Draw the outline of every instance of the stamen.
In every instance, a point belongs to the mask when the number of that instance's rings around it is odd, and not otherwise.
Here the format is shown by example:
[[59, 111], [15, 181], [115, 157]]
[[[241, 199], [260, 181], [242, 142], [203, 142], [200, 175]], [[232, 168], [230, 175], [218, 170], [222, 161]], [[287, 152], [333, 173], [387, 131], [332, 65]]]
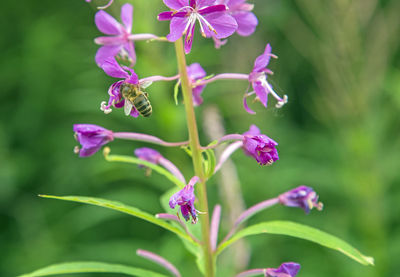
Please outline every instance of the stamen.
[[263, 83], [261, 84], [266, 87], [271, 94], [278, 102], [276, 107], [279, 108], [283, 106], [283, 105], [287, 103], [288, 99], [287, 95], [283, 95], [285, 96], [282, 98], [274, 91], [270, 84], [266, 81], [266, 77], [265, 76], [259, 80]]
[[201, 21], [199, 17], [198, 20], [199, 18], [199, 23], [202, 36], [205, 37], [206, 37], [206, 33], [205, 32]]
[[109, 105], [105, 105], [108, 103], [106, 101], [102, 101], [101, 103], [100, 110], [101, 110], [106, 114], [108, 114], [112, 112], [112, 110]]
[[74, 152], [75, 154], [79, 154], [80, 150], [79, 146], [75, 146], [74, 148]]
[[186, 33], [188, 30], [190, 26], [194, 21], [195, 23], [196, 18], [194, 14], [191, 14], [189, 18], [187, 23], [183, 32], [183, 34], [187, 34]]
[[217, 32], [216, 31], [208, 21], [200, 14], [196, 13], [196, 14], [199, 19], [200, 22], [200, 20], [204, 21], [204, 22], [209, 29], [209, 30], [213, 32], [217, 35]]
[[283, 101], [278, 101], [278, 102], [275, 106], [276, 108], [280, 108], [284, 106], [288, 101], [288, 96], [286, 95], [283, 96]]

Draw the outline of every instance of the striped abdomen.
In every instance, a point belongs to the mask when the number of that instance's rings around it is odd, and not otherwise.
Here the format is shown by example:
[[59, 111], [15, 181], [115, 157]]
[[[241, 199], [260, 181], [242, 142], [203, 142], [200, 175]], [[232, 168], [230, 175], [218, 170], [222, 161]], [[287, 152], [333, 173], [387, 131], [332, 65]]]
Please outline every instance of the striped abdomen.
[[143, 117], [149, 117], [152, 113], [152, 107], [149, 100], [148, 99], [144, 94], [142, 94], [135, 98], [133, 103], [135, 107], [138, 111]]

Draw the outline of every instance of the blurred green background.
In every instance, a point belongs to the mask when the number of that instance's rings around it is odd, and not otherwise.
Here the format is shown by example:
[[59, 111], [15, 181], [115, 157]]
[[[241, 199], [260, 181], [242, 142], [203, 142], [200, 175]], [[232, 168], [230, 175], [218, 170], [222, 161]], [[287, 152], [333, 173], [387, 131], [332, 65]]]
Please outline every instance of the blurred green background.
[[[276, 73], [271, 79], [278, 92], [289, 96], [289, 104], [277, 110], [271, 97], [268, 110], [254, 104], [257, 115], [248, 115], [242, 107], [242, 95], [248, 84], [238, 81], [212, 83], [204, 91], [205, 103], [197, 109], [198, 123], [203, 130], [219, 123], [203, 118], [218, 111], [227, 133], [244, 133], [253, 122], [279, 143], [280, 161], [270, 167], [262, 167], [239, 151], [232, 158], [237, 170], [228, 174], [236, 183], [236, 173], [244, 196], [229, 205], [223, 201], [223, 222], [228, 224], [229, 211], [241, 206], [240, 201], [247, 207], [301, 184], [313, 186], [326, 206], [323, 212], [314, 211], [306, 217], [301, 209], [276, 207], [261, 213], [250, 220], [249, 224], [263, 220], [282, 219], [293, 220], [320, 228], [342, 238], [376, 260], [376, 267], [364, 267], [338, 253], [307, 242], [280, 236], [255, 236], [238, 245], [236, 252], [242, 254], [240, 264], [228, 251], [220, 260], [221, 276], [229, 276], [249, 259], [246, 268], [275, 267], [286, 261], [297, 261], [303, 266], [299, 276], [358, 276], [369, 277], [400, 276], [398, 261], [400, 254], [400, 139], [400, 50], [400, 2], [396, 0], [278, 0], [257, 0], [255, 12], [260, 24], [254, 35], [246, 38], [235, 35], [219, 50], [214, 49], [212, 41], [204, 39], [196, 32], [193, 50], [187, 57], [189, 63], [200, 62], [209, 74], [224, 72], [250, 73], [253, 61], [269, 41], [279, 59], [271, 62], [271, 69]], [[172, 234], [148, 223], [105, 209], [39, 198], [39, 194], [96, 196], [124, 202], [153, 213], [162, 212], [159, 197], [172, 186], [166, 179], [154, 173], [151, 178], [144, 176], [143, 170], [131, 165], [107, 163], [100, 153], [82, 160], [72, 153], [75, 143], [72, 131], [73, 123], [93, 123], [113, 130], [150, 133], [169, 141], [183, 140], [187, 137], [182, 105], [176, 107], [173, 100], [173, 83], [155, 83], [149, 90], [154, 112], [151, 118], [127, 119], [119, 109], [106, 116], [99, 109], [100, 102], [107, 99], [107, 88], [114, 80], [106, 76], [94, 63], [96, 48], [93, 39], [101, 34], [94, 25], [95, 7], [82, 0], [66, 1], [43, 0], [39, 1], [5, 1], [1, 7], [2, 37], [1, 43], [0, 200], [0, 276], [15, 276], [54, 263], [81, 260], [111, 262], [152, 268], [152, 264], [134, 255], [137, 247], [153, 251], [175, 263], [185, 276], [200, 276], [192, 256]], [[141, 77], [157, 75], [171, 76], [177, 74], [173, 46], [166, 43], [136, 42], [138, 60], [135, 70]], [[168, 22], [157, 22], [156, 15], [165, 8], [161, 1], [130, 0], [135, 7], [133, 33], [168, 34]], [[193, 174], [189, 158], [180, 149], [158, 149], [165, 156], [177, 164], [189, 179]], [[113, 153], [132, 155], [134, 149], [147, 144], [115, 140], [110, 146]], [[211, 208], [227, 195], [221, 190], [221, 178], [216, 176], [209, 183]], [[107, 11], [119, 18], [119, 5], [127, 1], [118, 1]], [[207, 132], [201, 131], [202, 144], [208, 144]], [[229, 225], [223, 225], [220, 236], [226, 234]], [[87, 274], [82, 276], [110, 276], [98, 274]]]

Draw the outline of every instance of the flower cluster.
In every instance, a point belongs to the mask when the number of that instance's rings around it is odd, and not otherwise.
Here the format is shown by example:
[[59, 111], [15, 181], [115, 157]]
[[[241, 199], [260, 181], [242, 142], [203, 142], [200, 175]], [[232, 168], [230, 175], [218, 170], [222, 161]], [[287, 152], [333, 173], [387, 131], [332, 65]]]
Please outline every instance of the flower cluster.
[[[273, 73], [268, 67], [271, 58], [277, 58], [272, 52], [271, 44], [266, 45], [264, 52], [255, 59], [251, 72], [247, 74], [237, 73], [225, 73], [209, 76], [201, 65], [196, 62], [188, 66], [179, 63], [179, 74], [169, 77], [156, 75], [140, 79], [133, 68], [136, 62], [135, 42], [143, 40], [175, 42], [184, 37], [183, 48], [179, 45], [181, 60], [191, 52], [195, 31], [197, 25], [203, 37], [212, 38], [217, 48], [226, 43], [225, 39], [235, 33], [241, 36], [248, 36], [254, 33], [259, 21], [253, 12], [254, 5], [248, 3], [244, 0], [163, 0], [164, 4], [171, 10], [158, 13], [158, 21], [170, 21], [170, 31], [166, 38], [159, 37], [153, 34], [132, 34], [133, 18], [133, 6], [125, 3], [121, 8], [120, 18], [122, 23], [103, 10], [97, 12], [95, 16], [95, 25], [105, 35], [96, 38], [95, 43], [101, 46], [95, 56], [96, 63], [107, 75], [118, 79], [109, 86], [108, 93], [108, 101], [102, 101], [100, 109], [107, 114], [114, 108], [124, 108], [125, 114], [133, 117], [146, 116], [143, 112], [144, 105], [151, 108], [148, 95], [144, 90], [154, 82], [165, 81], [176, 81], [178, 85], [183, 86], [184, 100], [190, 99], [190, 88], [193, 101], [187, 108], [193, 112], [193, 106], [200, 106], [203, 102], [202, 93], [207, 85], [218, 80], [243, 80], [253, 91], [246, 91], [243, 100], [244, 109], [251, 114], [255, 113], [247, 103], [248, 97], [255, 95], [255, 99], [266, 108], [270, 95], [276, 99], [276, 107], [280, 109], [287, 101], [287, 96], [279, 97], [267, 79]], [[106, 160], [128, 161], [146, 169], [148, 173], [152, 170], [165, 176], [181, 189], [169, 198], [169, 207], [174, 210], [178, 205], [180, 213], [185, 220], [195, 224], [199, 219], [195, 204], [197, 187], [204, 186], [207, 179], [217, 172], [236, 150], [242, 149], [245, 155], [250, 156], [260, 165], [271, 165], [279, 160], [276, 141], [261, 132], [257, 125], [251, 125], [249, 130], [241, 134], [228, 134], [205, 147], [194, 146], [192, 132], [189, 141], [175, 142], [167, 142], [151, 135], [131, 132], [115, 132], [93, 124], [76, 124], [73, 128], [76, 139], [81, 146], [74, 149], [81, 158], [93, 155], [106, 144], [116, 139], [125, 139], [150, 143], [167, 147], [184, 147], [194, 160], [198, 157], [201, 170], [196, 169], [188, 184], [182, 173], [174, 163], [166, 158], [157, 150], [147, 147], [138, 148], [134, 150], [135, 157], [125, 157], [109, 155], [109, 151], [104, 151]], [[240, 224], [260, 211], [277, 204], [301, 208], [308, 214], [312, 208], [322, 209], [322, 203], [318, 202], [318, 195], [311, 187], [301, 186], [259, 203], [244, 211], [236, 220], [233, 227], [219, 246], [217, 246], [219, 225], [222, 206], [216, 205], [209, 228], [210, 251], [206, 253], [218, 253], [218, 247], [233, 236]], [[275, 268], [252, 269], [241, 273], [236, 277], [252, 276], [256, 274], [272, 277], [295, 277], [301, 267], [298, 263], [286, 262]], [[178, 270], [162, 257], [144, 250], [139, 250], [137, 254], [163, 266], [176, 276], [180, 276]], [[172, 220], [180, 224], [193, 243], [202, 243], [186, 227], [185, 222], [180, 220], [179, 211], [176, 216], [172, 214], [159, 214], [158, 219]], [[215, 162], [214, 148], [224, 143], [229, 144]], [[206, 215], [208, 210], [202, 199], [204, 193], [199, 193], [201, 207]], [[197, 134], [197, 127], [187, 123]], [[114, 1], [110, 0], [108, 4], [100, 9], [108, 7]]]

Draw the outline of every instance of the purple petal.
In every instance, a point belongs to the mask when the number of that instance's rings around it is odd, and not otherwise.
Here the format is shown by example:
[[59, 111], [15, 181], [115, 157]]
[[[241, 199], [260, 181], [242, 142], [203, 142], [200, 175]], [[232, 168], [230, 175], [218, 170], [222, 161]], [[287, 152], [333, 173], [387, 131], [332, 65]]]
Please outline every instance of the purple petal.
[[267, 276], [276, 277], [283, 277], [281, 276], [290, 277], [295, 277], [300, 269], [300, 264], [299, 264], [292, 262], [288, 262], [280, 265], [280, 266], [278, 269], [270, 268], [267, 269]]
[[257, 96], [262, 104], [266, 107], [267, 107], [268, 95], [268, 90], [263, 86], [261, 82], [257, 81], [255, 82], [253, 82], [253, 87], [255, 91]]
[[127, 32], [131, 34], [132, 26], [133, 11], [133, 7], [131, 4], [127, 3], [128, 4], [124, 4], [121, 8], [121, 19], [122, 21], [125, 26]]
[[218, 39], [226, 38], [234, 33], [238, 27], [235, 19], [231, 16], [222, 12], [214, 12], [216, 13], [209, 14], [203, 17], [212, 25], [212, 27], [216, 30], [216, 34], [210, 30], [206, 27], [204, 29], [206, 33], [207, 37], [215, 36]]
[[228, 7], [239, 5], [244, 3], [245, 2], [247, 1], [245, 0], [228, 0], [226, 4], [228, 5]]
[[198, 106], [202, 104], [203, 102], [203, 97], [202, 99], [201, 95], [205, 87], [205, 85], [201, 85], [203, 86], [198, 86], [194, 88], [192, 92], [193, 94], [193, 102], [194, 106]]
[[121, 67], [114, 58], [109, 58], [111, 59], [108, 59], [103, 63], [101, 67], [105, 72], [108, 75], [112, 77], [119, 78], [128, 78], [130, 77], [128, 73], [121, 68]]
[[214, 5], [215, 4], [215, 0], [197, 0], [197, 7], [201, 7]]
[[102, 67], [103, 63], [107, 60], [116, 56], [119, 52], [121, 48], [121, 46], [119, 45], [112, 45], [110, 46], [103, 46], [99, 48], [96, 54], [95, 58], [96, 64], [100, 67]]
[[174, 42], [180, 38], [182, 36], [186, 26], [188, 19], [187, 17], [182, 18], [178, 17], [173, 17], [170, 23], [170, 35], [169, 33], [166, 37], [169, 41]]
[[225, 12], [227, 9], [228, 8], [224, 5], [212, 5], [214, 6], [210, 6], [200, 9], [198, 12], [199, 14], [204, 15], [215, 12]]
[[173, 18], [173, 14], [175, 14], [171, 11], [165, 11], [167, 12], [162, 12], [158, 14], [158, 17], [157, 17], [159, 21], [163, 21], [170, 20]]
[[269, 43], [267, 45], [263, 54], [257, 57], [254, 64], [253, 72], [259, 72], [266, 68], [269, 63], [271, 57], [271, 53], [272, 49]]
[[121, 34], [122, 28], [122, 26], [110, 15], [106, 12], [104, 11], [100, 11], [96, 13], [95, 18], [95, 23], [98, 29], [105, 34], [112, 35], [116, 35]]
[[254, 136], [262, 134], [261, 133], [260, 129], [256, 126], [257, 125], [252, 124], [247, 132], [243, 133], [243, 135], [250, 135]]
[[168, 7], [173, 10], [178, 10], [183, 7], [188, 5], [188, 1], [186, 0], [163, 0], [164, 4]]
[[195, 21], [194, 21], [189, 28], [186, 35], [184, 43], [184, 49], [186, 54], [189, 54], [191, 50], [194, 36], [195, 24], [196, 26]]
[[243, 100], [243, 105], [246, 111], [251, 114], [256, 114], [256, 112], [249, 108], [249, 107], [247, 103], [247, 97], [244, 97]]
[[206, 72], [205, 71], [201, 66], [199, 63], [194, 63], [187, 67], [187, 72], [190, 78], [194, 80], [200, 79], [205, 77], [206, 76]]
[[130, 115], [131, 116], [135, 118], [137, 118], [139, 115], [139, 113], [135, 107], [132, 107], [132, 109]]
[[258, 20], [257, 18], [253, 13], [249, 12], [240, 12], [233, 14], [233, 16], [238, 24], [238, 28], [236, 31], [239, 35], [244, 36], [248, 36], [252, 34], [255, 30], [258, 24]]
[[127, 41], [123, 46], [123, 47], [126, 51], [128, 54], [129, 59], [131, 63], [131, 67], [132, 66], [136, 63], [136, 54], [134, 46], [134, 42], [132, 41]]

